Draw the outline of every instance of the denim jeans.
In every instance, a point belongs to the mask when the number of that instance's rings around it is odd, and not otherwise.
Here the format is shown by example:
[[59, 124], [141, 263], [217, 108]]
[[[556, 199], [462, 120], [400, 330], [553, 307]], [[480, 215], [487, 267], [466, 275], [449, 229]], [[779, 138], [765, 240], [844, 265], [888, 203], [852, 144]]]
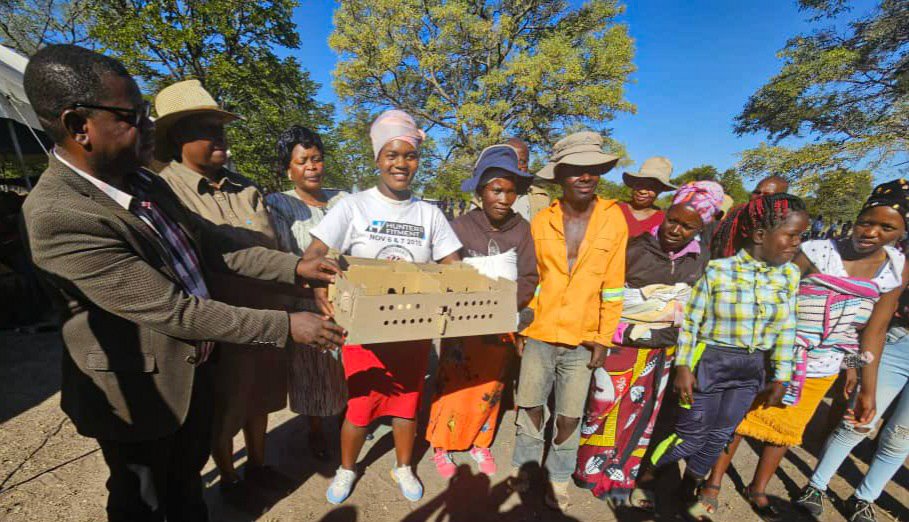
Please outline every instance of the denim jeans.
[[[870, 468], [855, 493], [857, 499], [872, 502], [879, 497], [883, 489], [903, 464], [909, 453], [909, 393], [903, 393], [889, 420], [882, 430]], [[876, 398], [877, 415], [870, 425], [874, 427], [883, 413], [906, 386], [909, 376], [909, 335], [898, 336], [891, 330], [884, 348], [878, 371]], [[823, 491], [848, 455], [868, 434], [854, 430], [850, 425], [842, 424], [827, 440], [816, 469], [810, 481], [811, 485]]]
[[[575, 429], [562, 444], [555, 444], [555, 438], [561, 436], [553, 429], [553, 442], [545, 463], [551, 482], [568, 482], [574, 470], [580, 435], [580, 419], [583, 415], [592, 372], [587, 366], [592, 353], [584, 347], [569, 348], [553, 345], [527, 337], [522, 358], [516, 404], [519, 408], [516, 423], [516, 439], [512, 462], [516, 469], [530, 462], [541, 463], [544, 449], [544, 428], [550, 416], [547, 406], [548, 396], [555, 388], [555, 414], [579, 420]], [[544, 410], [543, 422], [537, 427], [527, 413], [527, 409], [541, 406]]]

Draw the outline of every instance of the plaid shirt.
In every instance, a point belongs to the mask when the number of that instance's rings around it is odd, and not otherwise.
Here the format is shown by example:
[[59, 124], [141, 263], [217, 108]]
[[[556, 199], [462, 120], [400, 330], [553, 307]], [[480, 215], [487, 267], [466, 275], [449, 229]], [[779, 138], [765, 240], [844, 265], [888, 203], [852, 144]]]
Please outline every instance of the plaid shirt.
[[771, 351], [775, 369], [775, 381], [788, 382], [791, 376], [796, 323], [796, 304], [800, 272], [792, 262], [776, 267], [756, 260], [743, 249], [736, 256], [711, 261], [704, 275], [694, 287], [686, 307], [684, 320], [679, 333], [675, 364], [694, 369], [700, 356], [699, 343], [754, 350]]

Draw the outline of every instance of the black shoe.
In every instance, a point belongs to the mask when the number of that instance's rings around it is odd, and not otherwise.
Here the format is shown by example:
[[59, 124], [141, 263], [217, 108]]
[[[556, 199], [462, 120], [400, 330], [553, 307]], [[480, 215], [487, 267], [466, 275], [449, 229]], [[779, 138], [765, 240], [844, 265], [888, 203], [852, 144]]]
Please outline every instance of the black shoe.
[[697, 478], [685, 473], [677, 488], [676, 493], [679, 500], [683, 505], [691, 504], [697, 497], [698, 491], [704, 480], [704, 478]]
[[268, 510], [263, 508], [261, 499], [249, 486], [246, 480], [237, 479], [232, 481], [226, 481], [222, 480], [219, 484], [219, 489], [224, 502], [235, 509], [248, 514], [259, 516]]
[[244, 482], [250, 486], [285, 495], [294, 491], [297, 487], [290, 478], [269, 466], [252, 466], [247, 464], [244, 475]]
[[876, 522], [876, 518], [873, 503], [859, 499], [853, 496], [847, 502], [848, 522]]
[[826, 494], [818, 489], [810, 485], [808, 485], [803, 491], [799, 498], [795, 500], [795, 504], [803, 509], [816, 518], [821, 516], [824, 512], [825, 502], [827, 498]]
[[242, 479], [243, 478], [238, 477], [232, 480], [227, 480], [222, 477], [218, 484], [220, 492], [225, 495], [230, 494], [241, 489], [244, 485]]

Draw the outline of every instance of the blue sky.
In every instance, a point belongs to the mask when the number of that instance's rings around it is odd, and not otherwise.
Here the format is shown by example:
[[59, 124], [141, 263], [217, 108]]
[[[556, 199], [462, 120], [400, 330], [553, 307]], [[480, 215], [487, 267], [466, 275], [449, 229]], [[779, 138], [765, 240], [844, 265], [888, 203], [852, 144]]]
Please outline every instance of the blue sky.
[[[636, 166], [649, 156], [660, 155], [669, 157], [674, 164], [676, 174], [701, 164], [712, 164], [722, 171], [737, 162], [736, 154], [761, 142], [762, 136], [736, 137], [732, 131], [733, 120], [751, 94], [779, 70], [781, 62], [775, 57], [788, 38], [811, 29], [806, 13], [798, 11], [796, 0], [640, 0], [626, 2], [627, 10], [621, 20], [627, 23], [636, 45], [635, 63], [638, 69], [628, 87], [628, 99], [637, 106], [637, 114], [620, 116], [612, 122], [613, 136], [625, 145]], [[330, 82], [336, 57], [327, 44], [335, 2], [304, 0], [293, 16], [301, 36], [301, 50], [292, 51], [322, 86], [318, 96], [321, 101], [338, 103]], [[858, 1], [854, 14], [863, 13], [872, 2]], [[609, 177], [618, 180], [619, 172]]]

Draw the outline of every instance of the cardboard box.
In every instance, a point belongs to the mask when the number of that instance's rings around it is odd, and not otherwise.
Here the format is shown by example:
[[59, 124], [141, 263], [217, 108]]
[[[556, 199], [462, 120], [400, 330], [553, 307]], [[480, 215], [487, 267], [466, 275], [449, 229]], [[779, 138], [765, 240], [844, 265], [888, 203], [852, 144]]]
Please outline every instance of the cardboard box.
[[505, 279], [494, 280], [481, 275], [473, 268], [465, 264], [419, 264], [341, 256], [339, 260], [345, 275], [329, 286], [329, 296], [334, 306], [335, 321], [349, 331], [348, 344], [376, 343], [505, 333], [516, 329], [516, 283]]

